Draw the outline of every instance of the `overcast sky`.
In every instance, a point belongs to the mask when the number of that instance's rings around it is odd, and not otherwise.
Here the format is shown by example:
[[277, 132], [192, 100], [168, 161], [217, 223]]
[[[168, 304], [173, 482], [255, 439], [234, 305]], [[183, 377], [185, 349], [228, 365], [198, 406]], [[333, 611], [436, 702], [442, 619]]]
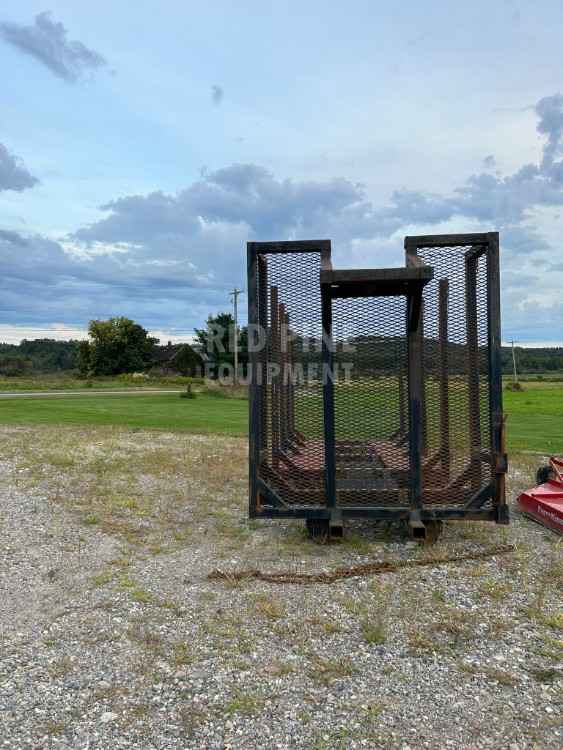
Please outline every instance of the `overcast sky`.
[[210, 3], [148, 0], [84, 3], [56, 0], [49, 3], [6, 0], [0, 10], [0, 340], [13, 341], [37, 335], [80, 335], [91, 318], [127, 314], [164, 338], [183, 334], [202, 324], [209, 313], [229, 308], [228, 289], [245, 286], [245, 242], [250, 239], [332, 238], [334, 265], [360, 267], [402, 265], [404, 234], [500, 230], [504, 341], [562, 344], [563, 334], [563, 7], [561, 0], [477, 0], [464, 4], [443, 0], [406, 0], [399, 4], [373, 0], [260, 2], [216, 0]]

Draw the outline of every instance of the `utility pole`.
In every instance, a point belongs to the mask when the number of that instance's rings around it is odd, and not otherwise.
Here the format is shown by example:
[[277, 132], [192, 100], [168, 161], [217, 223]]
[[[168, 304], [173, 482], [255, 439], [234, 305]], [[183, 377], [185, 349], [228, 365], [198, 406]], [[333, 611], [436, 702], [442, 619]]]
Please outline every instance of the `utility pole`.
[[514, 383], [518, 383], [518, 377], [517, 372], [516, 361], [514, 345], [514, 340], [511, 341], [512, 349], [513, 371], [513, 377]]
[[233, 298], [234, 316], [234, 384], [237, 384], [238, 380], [238, 296], [243, 292], [235, 287], [229, 294]]

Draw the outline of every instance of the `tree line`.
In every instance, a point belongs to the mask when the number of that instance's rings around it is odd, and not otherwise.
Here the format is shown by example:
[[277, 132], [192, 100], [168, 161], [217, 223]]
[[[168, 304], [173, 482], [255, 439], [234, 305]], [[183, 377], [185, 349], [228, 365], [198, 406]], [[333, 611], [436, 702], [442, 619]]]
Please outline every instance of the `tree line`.
[[[196, 329], [194, 339], [190, 342], [163, 345], [141, 325], [126, 317], [114, 317], [107, 320], [92, 320], [88, 325], [88, 340], [59, 341], [47, 338], [23, 341], [19, 345], [0, 343], [0, 376], [18, 376], [67, 372], [77, 374], [83, 377], [100, 376], [111, 376], [128, 373], [153, 371], [159, 374], [172, 373], [193, 376], [219, 371], [221, 366], [234, 366], [234, 319], [228, 312], [209, 317], [205, 328]], [[244, 370], [248, 361], [247, 331], [244, 327], [238, 332], [239, 366]]]
[[[205, 327], [196, 330], [192, 341], [181, 344], [162, 344], [137, 322], [125, 317], [115, 317], [108, 320], [92, 320], [89, 325], [87, 340], [58, 341], [46, 338], [23, 341], [18, 345], [0, 343], [0, 376], [19, 376], [39, 373], [74, 372], [85, 377], [160, 370], [182, 374], [193, 375], [203, 372], [218, 373], [222, 368], [234, 366], [234, 320], [230, 312], [208, 317]], [[355, 352], [350, 358], [362, 369], [389, 368], [400, 342], [394, 338], [386, 341], [380, 337], [363, 337], [355, 342]], [[529, 348], [515, 347], [518, 373], [531, 374], [563, 372], [563, 347], [543, 347]], [[244, 372], [248, 362], [248, 333], [245, 326], [238, 331], [239, 368]], [[292, 344], [294, 354], [301, 360], [318, 356], [311, 352], [311, 342], [295, 337]], [[454, 370], [464, 371], [464, 348], [452, 344], [450, 360]], [[513, 373], [512, 351], [510, 347], [502, 347], [502, 367], [505, 374]], [[435, 342], [429, 340], [424, 343], [430, 354]]]

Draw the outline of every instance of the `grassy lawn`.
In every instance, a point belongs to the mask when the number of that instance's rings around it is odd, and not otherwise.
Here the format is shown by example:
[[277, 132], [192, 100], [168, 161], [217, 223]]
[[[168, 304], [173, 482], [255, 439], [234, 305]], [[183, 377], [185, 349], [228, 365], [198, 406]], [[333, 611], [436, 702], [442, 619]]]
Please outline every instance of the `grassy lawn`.
[[[530, 451], [544, 453], [563, 453], [563, 382], [526, 382], [522, 392], [503, 391], [504, 412], [507, 416], [507, 442], [509, 451]], [[375, 387], [366, 381], [350, 385], [344, 383], [335, 387], [335, 419], [337, 436], [342, 439], [385, 438], [399, 427], [397, 387], [390, 379], [381, 379]], [[466, 387], [456, 383], [451, 386], [450, 403], [451, 445], [465, 451], [468, 447], [469, 436], [468, 415], [468, 396]], [[296, 413], [298, 428], [309, 437], [322, 438], [322, 393], [319, 389], [302, 395]], [[439, 442], [439, 401], [436, 382], [428, 382], [427, 389], [428, 440], [431, 451], [437, 449]], [[483, 402], [481, 416], [483, 425], [487, 424], [487, 405]]]
[[[182, 399], [176, 394], [147, 395], [131, 396], [91, 396], [0, 400], [0, 424], [15, 424], [122, 425], [130, 427], [176, 429], [205, 433], [243, 435], [247, 433], [248, 413], [246, 400], [220, 397], [202, 393], [194, 400]], [[525, 390], [521, 392], [504, 392], [504, 408], [508, 418], [507, 425], [508, 451], [532, 451], [546, 453], [563, 453], [563, 383], [542, 383], [525, 383]], [[355, 428], [351, 431], [361, 436], [361, 426], [366, 423], [366, 413], [383, 410], [396, 419], [396, 395], [388, 389], [375, 395], [368, 389], [351, 399], [343, 399], [339, 413], [337, 404], [337, 424], [340, 418]], [[321, 425], [321, 397], [319, 393], [307, 396], [308, 403], [305, 413], [316, 431]], [[452, 428], [459, 433], [466, 433], [464, 414], [452, 414]], [[451, 442], [456, 443], [454, 431]]]
[[239, 435], [247, 434], [248, 405], [246, 400], [199, 394], [196, 399], [181, 399], [178, 394], [142, 395], [88, 396], [12, 399], [0, 400], [0, 423], [7, 424], [113, 425], [143, 428], [158, 428], [188, 430], [194, 432]]
[[508, 446], [509, 450], [519, 450], [534, 451], [546, 453], [563, 453], [563, 383], [526, 383], [524, 392], [504, 392], [504, 410], [508, 417], [507, 426]]

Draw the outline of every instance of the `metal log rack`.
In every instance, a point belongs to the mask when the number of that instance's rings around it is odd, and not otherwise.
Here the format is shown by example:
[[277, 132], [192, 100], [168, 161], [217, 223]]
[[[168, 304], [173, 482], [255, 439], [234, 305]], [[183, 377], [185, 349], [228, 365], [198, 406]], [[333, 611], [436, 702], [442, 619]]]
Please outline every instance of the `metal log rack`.
[[[407, 521], [414, 537], [435, 536], [442, 520], [486, 520], [507, 524], [508, 516], [504, 492], [506, 457], [504, 453], [500, 359], [500, 313], [498, 233], [405, 237], [406, 268], [334, 270], [331, 265], [331, 244], [329, 240], [248, 244], [249, 324], [263, 344], [250, 347], [250, 516], [257, 518], [305, 518], [311, 531], [340, 535], [345, 518]], [[337, 372], [341, 364], [349, 365], [349, 380], [341, 383]], [[353, 341], [355, 351], [347, 355], [338, 350], [346, 339]]]

